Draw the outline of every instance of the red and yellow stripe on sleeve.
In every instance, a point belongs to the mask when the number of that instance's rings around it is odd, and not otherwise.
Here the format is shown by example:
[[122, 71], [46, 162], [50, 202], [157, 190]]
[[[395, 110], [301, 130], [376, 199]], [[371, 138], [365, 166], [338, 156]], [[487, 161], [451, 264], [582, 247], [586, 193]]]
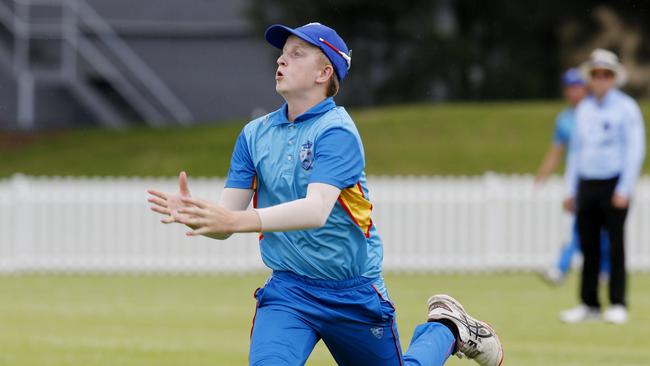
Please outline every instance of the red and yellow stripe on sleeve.
[[257, 208], [257, 204], [258, 186], [258, 179], [256, 174], [251, 181], [251, 183], [250, 190], [251, 188], [254, 192], [253, 199], [253, 207], [256, 208]]
[[370, 236], [370, 229], [372, 226], [372, 221], [371, 217], [372, 205], [365, 197], [360, 183], [355, 184], [357, 185], [342, 190], [339, 196], [338, 201], [351, 218], [355, 224], [361, 228], [367, 238]]
[[[251, 187], [254, 191], [253, 196], [253, 208], [257, 208], [258, 204], [258, 180], [257, 176], [254, 176], [251, 183]], [[261, 242], [264, 236], [262, 232], [260, 232], [258, 238]]]

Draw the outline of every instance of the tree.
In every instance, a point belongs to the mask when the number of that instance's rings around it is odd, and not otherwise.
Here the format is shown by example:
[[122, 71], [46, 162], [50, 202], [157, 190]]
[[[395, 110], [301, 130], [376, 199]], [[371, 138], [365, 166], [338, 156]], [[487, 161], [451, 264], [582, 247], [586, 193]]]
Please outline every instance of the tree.
[[[317, 21], [335, 28], [353, 50], [353, 65], [350, 79], [345, 79], [341, 97], [349, 104], [362, 105], [420, 101], [549, 98], [558, 96], [559, 76], [564, 69], [574, 65], [577, 58], [585, 59], [586, 55], [576, 56], [576, 51], [588, 46], [604, 25], [598, 20], [599, 4], [605, 4], [616, 14], [621, 14], [629, 29], [636, 30], [640, 37], [650, 35], [646, 21], [648, 6], [630, 1], [607, 2], [552, 0], [541, 1], [417, 0], [406, 2], [389, 2], [362, 0], [325, 1], [321, 0], [252, 0], [249, 15], [260, 33], [270, 24], [279, 23], [295, 26]], [[638, 54], [629, 57], [638, 57], [641, 64], [650, 58], [646, 46], [638, 46]]]

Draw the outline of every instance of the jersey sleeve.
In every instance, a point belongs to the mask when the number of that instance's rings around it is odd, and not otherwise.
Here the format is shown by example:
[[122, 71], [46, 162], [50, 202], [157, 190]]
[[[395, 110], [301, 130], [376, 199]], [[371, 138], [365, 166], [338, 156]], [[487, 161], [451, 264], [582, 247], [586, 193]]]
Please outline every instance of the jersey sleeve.
[[570, 141], [570, 133], [567, 127], [567, 121], [565, 121], [566, 117], [564, 113], [559, 115], [556, 119], [555, 123], [555, 127], [553, 135], [553, 143], [557, 145], [562, 145], [567, 146]]
[[225, 188], [253, 189], [256, 175], [256, 171], [250, 153], [244, 130], [242, 131], [237, 139], [231, 158], [231, 161]]
[[364, 167], [364, 158], [360, 140], [352, 132], [342, 128], [332, 128], [327, 130], [320, 136], [316, 139], [314, 149], [314, 170], [310, 176], [309, 183], [323, 183], [332, 185], [340, 189], [350, 187], [358, 182], [362, 174]]
[[616, 193], [628, 197], [632, 194], [635, 185], [641, 171], [646, 152], [644, 120], [640, 108], [636, 102], [631, 102], [628, 109], [628, 115], [624, 124], [623, 131], [625, 142], [625, 162], [619, 179], [616, 188]]

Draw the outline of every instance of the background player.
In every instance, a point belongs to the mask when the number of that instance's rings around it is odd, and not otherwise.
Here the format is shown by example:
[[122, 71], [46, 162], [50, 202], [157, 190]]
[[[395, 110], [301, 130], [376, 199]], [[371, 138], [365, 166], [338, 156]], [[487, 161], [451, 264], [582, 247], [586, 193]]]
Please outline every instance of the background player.
[[620, 325], [628, 320], [626, 292], [627, 274], [625, 260], [625, 223], [630, 203], [645, 155], [645, 133], [643, 117], [636, 101], [618, 89], [626, 82], [628, 74], [615, 53], [603, 49], [595, 49], [580, 69], [589, 81], [591, 94], [580, 102], [576, 110], [576, 126], [571, 138], [566, 177], [568, 194], [564, 204], [566, 209], [575, 211], [581, 246], [584, 258], [580, 284], [580, 296], [581, 304], [574, 308], [561, 312], [560, 317], [563, 322], [574, 323], [600, 319], [600, 300], [598, 294], [598, 276], [602, 254], [600, 248], [600, 236], [602, 229], [606, 228], [610, 238], [610, 257], [609, 300], [611, 305], [603, 314], [603, 320]]
[[[225, 188], [218, 203], [191, 198], [185, 173], [179, 176], [180, 191], [175, 195], [150, 189], [152, 209], [167, 216], [162, 221], [183, 223], [193, 229], [187, 235], [202, 235], [222, 239], [236, 232], [261, 232], [260, 249], [264, 263], [274, 271], [266, 284], [255, 293], [258, 304], [251, 334], [250, 363], [254, 365], [303, 365], [319, 339], [323, 340], [337, 362], [342, 365], [442, 365], [452, 352], [472, 358], [482, 365], [499, 365], [504, 356], [497, 336], [488, 325], [469, 316], [457, 301], [447, 295], [436, 295], [429, 298], [428, 321], [416, 328], [409, 350], [402, 356], [395, 320], [395, 310], [381, 277], [382, 242], [370, 217], [372, 207], [366, 186], [364, 152], [360, 137], [352, 120], [345, 110], [335, 104], [333, 98], [351, 66], [351, 57], [346, 43], [331, 29], [316, 22], [294, 29], [279, 25], [270, 26], [265, 35], [268, 42], [283, 50], [277, 61], [276, 90], [287, 102], [281, 109], [248, 123], [237, 139]], [[247, 209], [252, 198], [255, 209]]]
[[[539, 168], [535, 178], [535, 184], [542, 184], [547, 178], [560, 164], [563, 157], [568, 150], [572, 131], [575, 125], [575, 109], [578, 104], [587, 94], [587, 86], [578, 68], [570, 68], [562, 76], [563, 95], [568, 105], [556, 118], [553, 136], [553, 141], [546, 154]], [[564, 281], [571, 267], [574, 255], [579, 251], [580, 247], [579, 237], [574, 215], [572, 213], [570, 239], [561, 249], [556, 264], [541, 272], [542, 278], [551, 284], [558, 285]], [[601, 248], [602, 252], [600, 272], [605, 278], [609, 272], [609, 237], [604, 229], [601, 233]]]

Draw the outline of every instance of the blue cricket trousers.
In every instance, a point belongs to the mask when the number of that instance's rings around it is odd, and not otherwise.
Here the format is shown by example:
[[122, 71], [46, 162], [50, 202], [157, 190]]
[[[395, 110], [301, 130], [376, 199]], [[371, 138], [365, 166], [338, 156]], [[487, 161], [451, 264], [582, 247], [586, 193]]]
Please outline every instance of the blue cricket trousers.
[[275, 271], [265, 286], [256, 291], [257, 306], [252, 328], [249, 361], [250, 365], [277, 366], [296, 366], [304, 364], [318, 341], [323, 340], [338, 365], [358, 366], [362, 365], [375, 366], [392, 365], [396, 366], [443, 365], [453, 350], [455, 339], [447, 327], [439, 323], [425, 323], [416, 327], [408, 352], [402, 355], [395, 318], [395, 310], [391, 301], [383, 296], [373, 283], [377, 280], [361, 277], [340, 281], [311, 279], [289, 272]]

